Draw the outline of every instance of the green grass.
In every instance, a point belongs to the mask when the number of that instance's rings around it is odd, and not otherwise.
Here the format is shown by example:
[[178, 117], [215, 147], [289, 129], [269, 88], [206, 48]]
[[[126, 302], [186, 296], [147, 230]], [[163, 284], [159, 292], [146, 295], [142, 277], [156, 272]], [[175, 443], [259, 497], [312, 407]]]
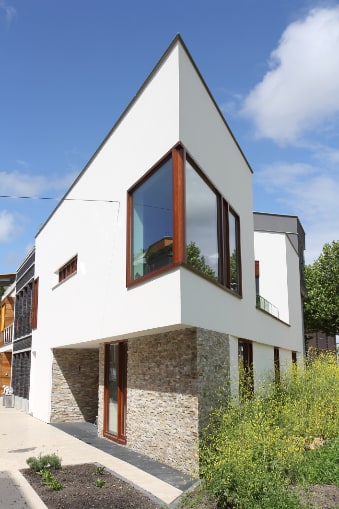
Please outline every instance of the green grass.
[[300, 466], [300, 477], [306, 484], [323, 484], [339, 486], [339, 439], [338, 437], [328, 441], [324, 446], [318, 447], [313, 450], [307, 451], [304, 452], [304, 456]]
[[[339, 428], [338, 404], [339, 400], [339, 368], [334, 355], [324, 355], [315, 359], [303, 368], [293, 369], [285, 373], [279, 386], [273, 384], [257, 392], [253, 398], [245, 398], [241, 401], [230, 401], [227, 407], [217, 408], [211, 416], [210, 424], [204, 434], [201, 444], [201, 473], [207, 489], [217, 500], [220, 508], [233, 507], [237, 509], [299, 509], [303, 507], [295, 492], [290, 489], [290, 485], [304, 485], [316, 483], [332, 484], [338, 482]], [[309, 451], [315, 442], [323, 442], [326, 444]]]

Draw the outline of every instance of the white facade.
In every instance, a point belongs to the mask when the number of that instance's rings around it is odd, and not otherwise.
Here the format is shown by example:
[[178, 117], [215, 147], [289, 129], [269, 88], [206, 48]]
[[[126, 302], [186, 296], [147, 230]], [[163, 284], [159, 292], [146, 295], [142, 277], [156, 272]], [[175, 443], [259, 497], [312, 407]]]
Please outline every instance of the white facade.
[[[284, 234], [256, 233], [254, 243], [252, 201], [252, 172], [207, 89], [180, 38], [176, 38], [142, 88], [36, 237], [35, 273], [39, 280], [38, 328], [33, 332], [31, 378], [30, 410], [35, 416], [49, 423], [51, 412], [51, 398], [53, 349], [60, 347], [96, 349], [105, 342], [191, 327], [198, 327], [230, 336], [230, 362], [234, 389], [237, 385], [238, 337], [253, 342], [253, 359], [256, 376], [273, 368], [273, 347], [281, 348], [287, 361], [292, 351], [303, 353], [303, 333], [299, 281], [298, 256]], [[127, 191], [178, 142], [182, 143], [190, 155], [215, 187], [231, 205], [240, 219], [242, 284], [242, 295], [238, 296], [180, 265], [132, 287], [126, 288], [126, 255]], [[280, 309], [280, 321], [256, 308], [254, 261], [258, 257], [261, 263], [263, 295]], [[58, 282], [58, 270], [77, 254], [77, 271], [63, 282]]]

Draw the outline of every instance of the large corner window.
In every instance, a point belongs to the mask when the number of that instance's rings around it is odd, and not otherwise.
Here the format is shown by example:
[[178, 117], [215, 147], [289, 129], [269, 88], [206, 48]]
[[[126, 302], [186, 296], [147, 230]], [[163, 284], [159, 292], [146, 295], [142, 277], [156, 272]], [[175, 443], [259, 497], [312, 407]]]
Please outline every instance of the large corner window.
[[172, 157], [162, 164], [138, 187], [131, 193], [132, 203], [132, 275], [132, 279], [135, 280], [160, 269], [172, 263], [173, 251], [173, 204], [172, 181]]
[[219, 192], [209, 181], [202, 171], [186, 153], [182, 145], [178, 143], [163, 160], [149, 171], [146, 175], [128, 191], [127, 272], [127, 286], [164, 271], [175, 265], [183, 264], [192, 271], [241, 295], [240, 219]]
[[187, 263], [204, 274], [214, 279], [218, 280], [219, 272], [219, 260], [218, 237], [217, 227], [218, 221], [217, 210], [218, 212], [217, 197], [215, 193], [191, 165], [189, 161], [186, 161], [185, 176], [185, 184], [186, 194], [185, 198], [186, 212], [186, 259]]

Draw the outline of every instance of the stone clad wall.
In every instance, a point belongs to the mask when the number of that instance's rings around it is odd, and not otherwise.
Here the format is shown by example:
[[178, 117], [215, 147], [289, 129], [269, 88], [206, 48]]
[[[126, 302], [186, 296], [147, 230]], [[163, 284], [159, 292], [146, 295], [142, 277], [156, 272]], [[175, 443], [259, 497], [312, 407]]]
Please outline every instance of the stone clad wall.
[[70, 422], [85, 421], [94, 422], [98, 413], [98, 381], [99, 357], [98, 350], [88, 349], [55, 349], [52, 370], [51, 422]]
[[230, 364], [229, 335], [203, 329], [197, 329], [197, 349], [198, 353], [197, 360], [197, 366], [199, 390], [199, 430], [201, 431], [207, 424], [210, 411], [218, 404], [226, 401], [230, 394]]
[[198, 462], [198, 415], [196, 334], [195, 329], [186, 329], [176, 331], [137, 338], [129, 340], [128, 345], [127, 438], [127, 446], [150, 457], [186, 472], [193, 473], [196, 469]]
[[[199, 463], [199, 433], [207, 423], [209, 412], [222, 397], [227, 397], [229, 389], [229, 335], [203, 329], [189, 328], [175, 331], [128, 339], [127, 392], [127, 447], [192, 475], [197, 474]], [[100, 345], [99, 358], [99, 397], [98, 434], [103, 435], [104, 371], [104, 345]]]

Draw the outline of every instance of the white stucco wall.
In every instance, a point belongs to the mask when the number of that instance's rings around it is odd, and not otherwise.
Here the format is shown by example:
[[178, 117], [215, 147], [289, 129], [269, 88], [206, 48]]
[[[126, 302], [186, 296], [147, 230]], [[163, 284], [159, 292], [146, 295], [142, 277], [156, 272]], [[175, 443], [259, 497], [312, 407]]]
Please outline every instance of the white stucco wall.
[[259, 261], [260, 270], [259, 285], [259, 294], [279, 309], [279, 318], [289, 324], [289, 304], [288, 300], [287, 259], [286, 246], [287, 238], [285, 234], [278, 234], [267, 232], [254, 232], [255, 260]]

